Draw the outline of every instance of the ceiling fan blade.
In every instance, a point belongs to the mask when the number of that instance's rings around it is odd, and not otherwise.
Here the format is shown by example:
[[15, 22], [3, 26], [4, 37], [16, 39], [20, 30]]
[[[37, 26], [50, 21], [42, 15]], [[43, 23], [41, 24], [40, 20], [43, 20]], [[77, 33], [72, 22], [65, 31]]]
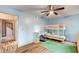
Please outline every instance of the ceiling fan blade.
[[52, 8], [52, 6], [51, 5], [48, 6], [49, 8], [50, 11]]
[[56, 12], [53, 13], [56, 15], [58, 15], [58, 13]]
[[63, 10], [65, 8], [63, 7], [59, 8], [58, 8], [53, 11]]
[[43, 11], [40, 13], [49, 12], [47, 11]]
[[48, 14], [45, 15], [48, 16], [49, 16], [49, 12]]

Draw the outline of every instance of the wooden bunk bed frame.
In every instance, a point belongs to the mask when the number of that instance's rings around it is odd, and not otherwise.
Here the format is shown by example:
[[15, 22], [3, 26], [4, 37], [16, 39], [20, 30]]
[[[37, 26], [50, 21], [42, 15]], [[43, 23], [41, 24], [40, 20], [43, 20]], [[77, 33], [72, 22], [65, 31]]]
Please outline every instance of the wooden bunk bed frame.
[[[64, 24], [55, 24], [53, 25], [43, 25], [39, 28], [43, 29], [47, 29], [56, 30], [58, 31], [58, 35], [53, 36], [55, 35], [44, 35], [48, 38], [58, 40], [64, 42], [65, 38], [59, 37], [60, 35], [59, 34], [59, 30], [62, 30], [64, 34], [65, 26]], [[62, 36], [66, 37], [63, 35], [62, 35]]]

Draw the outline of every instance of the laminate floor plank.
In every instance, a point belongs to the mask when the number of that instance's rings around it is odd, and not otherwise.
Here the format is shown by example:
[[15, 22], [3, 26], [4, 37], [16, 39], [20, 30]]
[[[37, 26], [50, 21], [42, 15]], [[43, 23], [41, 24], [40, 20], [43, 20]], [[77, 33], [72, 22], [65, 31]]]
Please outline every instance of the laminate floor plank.
[[47, 49], [42, 47], [41, 47], [39, 43], [34, 43], [36, 44], [33, 43], [28, 45], [27, 45], [17, 49], [16, 52], [19, 53], [49, 53], [52, 52]]

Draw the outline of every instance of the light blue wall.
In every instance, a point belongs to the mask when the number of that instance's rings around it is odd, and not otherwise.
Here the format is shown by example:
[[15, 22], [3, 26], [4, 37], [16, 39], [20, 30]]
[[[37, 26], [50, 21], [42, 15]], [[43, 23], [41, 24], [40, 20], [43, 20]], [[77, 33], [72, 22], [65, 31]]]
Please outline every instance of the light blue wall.
[[0, 6], [0, 12], [6, 13], [18, 16], [17, 23], [17, 28], [16, 26], [17, 31], [18, 39], [17, 38], [18, 47], [21, 47], [22, 46], [30, 43], [33, 42], [33, 38], [34, 26], [39, 25], [46, 24], [48, 21], [42, 19], [37, 16], [30, 14], [24, 13], [12, 8], [10, 8], [6, 6]]
[[50, 20], [49, 19], [49, 24], [65, 24], [66, 25], [66, 29], [65, 34], [67, 36], [67, 40], [74, 42], [76, 42], [76, 36], [79, 31], [79, 14], [76, 15], [66, 16], [62, 18], [57, 18]]
[[39, 17], [31, 15], [24, 15], [24, 16], [20, 18], [19, 25], [19, 30], [18, 28], [19, 32], [19, 43], [20, 45], [18, 46], [22, 46], [30, 43], [34, 41], [33, 38], [33, 34], [35, 30], [35, 27], [36, 25], [39, 26], [43, 24], [46, 24], [46, 20], [40, 19]]

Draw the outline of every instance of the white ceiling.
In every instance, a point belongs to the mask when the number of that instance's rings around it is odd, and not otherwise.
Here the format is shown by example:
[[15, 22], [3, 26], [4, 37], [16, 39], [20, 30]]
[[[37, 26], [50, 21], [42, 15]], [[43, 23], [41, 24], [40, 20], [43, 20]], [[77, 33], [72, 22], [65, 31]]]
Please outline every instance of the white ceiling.
[[20, 11], [26, 12], [27, 13], [31, 13], [37, 15], [41, 17], [49, 18], [53, 18], [67, 16], [77, 14], [79, 14], [79, 5], [57, 5], [53, 6], [56, 8], [63, 7], [66, 9], [59, 11], [57, 11], [58, 15], [56, 15], [52, 14], [51, 16], [47, 17], [43, 14], [40, 12], [43, 10], [47, 10], [48, 6], [49, 5], [8, 5], [8, 7], [14, 8]]

